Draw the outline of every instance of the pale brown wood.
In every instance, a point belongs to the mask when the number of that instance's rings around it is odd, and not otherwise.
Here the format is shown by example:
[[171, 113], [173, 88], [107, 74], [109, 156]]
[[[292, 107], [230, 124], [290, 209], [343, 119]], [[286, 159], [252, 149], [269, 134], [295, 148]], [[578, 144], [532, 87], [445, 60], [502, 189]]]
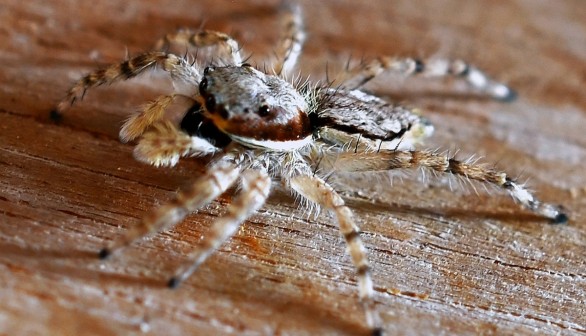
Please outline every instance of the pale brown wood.
[[[205, 170], [206, 160], [184, 160], [174, 169], [155, 169], [132, 160], [132, 146], [117, 141], [119, 125], [136, 105], [169, 88], [167, 81], [148, 78], [93, 91], [56, 126], [47, 116], [74, 80], [93, 68], [150, 48], [159, 37], [180, 27], [198, 27], [205, 19], [206, 27], [232, 33], [252, 56], [252, 62], [261, 65], [274, 49], [278, 29], [276, 1], [29, 1], [3, 0], [0, 11], [0, 335], [102, 335], [261, 334], [344, 335], [367, 334], [357, 296], [355, 275], [336, 225], [327, 215], [307, 219], [287, 192], [277, 188], [265, 208], [245, 223], [239, 233], [177, 290], [165, 289], [165, 282], [230, 201], [229, 193], [171, 231], [135, 245], [106, 263], [96, 259], [96, 252], [107, 242], [118, 237], [150, 209], [163, 202]], [[368, 87], [387, 97], [421, 107], [438, 129], [428, 145], [433, 148], [460, 149], [462, 157], [476, 153], [514, 175], [521, 174], [545, 201], [563, 204], [572, 216], [568, 226], [554, 226], [522, 209], [497, 192], [475, 194], [468, 188], [451, 189], [442, 178], [419, 184], [418, 178], [402, 181], [344, 176], [337, 181], [364, 232], [374, 269], [376, 300], [389, 334], [586, 334], [586, 175], [583, 168], [586, 161], [586, 14], [583, 1], [375, 1], [303, 2], [309, 34], [300, 70], [313, 79], [325, 79], [325, 69], [340, 69], [351, 55], [356, 59], [385, 55], [461, 57], [517, 88], [521, 98], [510, 105], [467, 96], [465, 85], [420, 79], [401, 81], [385, 76]]]

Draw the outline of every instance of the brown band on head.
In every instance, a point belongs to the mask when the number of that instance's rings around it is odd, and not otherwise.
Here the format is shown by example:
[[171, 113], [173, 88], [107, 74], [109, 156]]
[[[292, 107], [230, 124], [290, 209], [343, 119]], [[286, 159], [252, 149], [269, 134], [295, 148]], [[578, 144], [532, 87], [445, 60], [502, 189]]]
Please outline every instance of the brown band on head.
[[243, 115], [234, 116], [228, 120], [217, 122], [217, 125], [226, 133], [243, 137], [251, 138], [255, 140], [288, 141], [303, 139], [312, 134], [312, 130], [309, 118], [305, 112], [298, 110], [295, 116], [289, 117], [282, 115], [278, 115], [280, 111], [278, 109], [272, 109], [272, 114], [265, 118], [261, 118], [257, 116]]

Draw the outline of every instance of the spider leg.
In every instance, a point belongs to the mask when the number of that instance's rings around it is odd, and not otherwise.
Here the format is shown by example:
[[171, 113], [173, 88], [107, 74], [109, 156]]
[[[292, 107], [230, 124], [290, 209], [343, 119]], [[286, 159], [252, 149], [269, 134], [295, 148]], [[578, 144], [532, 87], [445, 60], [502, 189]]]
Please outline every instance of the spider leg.
[[371, 275], [371, 271], [367, 256], [366, 250], [360, 238], [358, 226], [355, 224], [351, 210], [345, 204], [343, 200], [336, 191], [323, 180], [317, 176], [303, 175], [299, 175], [294, 177], [289, 181], [292, 189], [305, 198], [332, 211], [336, 216], [340, 230], [346, 242], [353, 263], [356, 268], [357, 272], [360, 300], [364, 307], [368, 326], [373, 329], [373, 334], [380, 334], [381, 330], [381, 323], [379, 314], [375, 307], [373, 297], [373, 285]]
[[209, 235], [204, 238], [200, 245], [189, 257], [190, 261], [180, 268], [174, 277], [171, 278], [168, 283], [169, 287], [175, 288], [192, 274], [219, 246], [236, 233], [242, 222], [259, 209], [265, 202], [269, 194], [271, 185], [271, 180], [267, 173], [263, 171], [250, 169], [243, 172], [242, 181], [242, 189], [239, 195], [228, 208], [225, 216], [217, 220], [212, 226]]
[[283, 4], [281, 21], [282, 30], [280, 38], [275, 52], [276, 56], [276, 60], [273, 66], [273, 72], [281, 77], [286, 78], [291, 75], [291, 73], [294, 68], [301, 53], [304, 41], [306, 36], [303, 27], [303, 19], [300, 7], [296, 4], [286, 2]]
[[114, 64], [101, 69], [96, 70], [79, 79], [68, 92], [66, 96], [58, 105], [56, 111], [52, 112], [52, 116], [56, 118], [78, 99], [82, 99], [87, 90], [101, 85], [110, 84], [122, 80], [127, 80], [136, 76], [148, 70], [151, 70], [159, 66], [165, 71], [169, 73], [173, 79], [181, 81], [197, 87], [201, 79], [201, 75], [197, 69], [188, 63], [185, 59], [175, 55], [162, 52], [147, 52], [134, 57], [118, 64]]
[[240, 65], [242, 62], [242, 58], [240, 52], [240, 48], [237, 42], [227, 34], [215, 31], [205, 30], [197, 31], [197, 32], [189, 30], [180, 30], [180, 31], [166, 35], [155, 44], [155, 50], [167, 50], [171, 45], [182, 46], [186, 47], [191, 46], [196, 48], [213, 47], [217, 47], [217, 54], [219, 58], [227, 62], [227, 65]]
[[210, 168], [207, 173], [194, 182], [189, 189], [179, 192], [172, 201], [167, 204], [160, 207], [143, 218], [143, 220], [127, 232], [123, 238], [115, 241], [108, 246], [102, 249], [99, 253], [99, 257], [103, 259], [138, 240], [171, 228], [178, 223], [188, 214], [199, 209], [212, 201], [229, 188], [234, 182], [238, 176], [240, 170], [233, 165], [224, 161], [220, 161]]
[[420, 75], [430, 77], [441, 77], [452, 76], [463, 79], [467, 82], [475, 89], [495, 99], [507, 102], [512, 101], [516, 98], [516, 92], [507, 86], [492, 79], [482, 71], [471, 65], [461, 60], [431, 59], [427, 61], [411, 58], [403, 58], [381, 57], [366, 63], [362, 64], [349, 71], [343, 80], [342, 85], [349, 89], [355, 89], [362, 86], [380, 74], [386, 71], [393, 72], [403, 76], [407, 76]]
[[149, 127], [155, 123], [163, 119], [165, 111], [175, 100], [182, 99], [191, 103], [195, 102], [195, 99], [181, 94], [173, 94], [169, 95], [158, 96], [154, 101], [149, 102], [142, 107], [142, 111], [131, 115], [126, 121], [120, 131], [120, 138], [122, 142], [127, 142], [135, 139], [143, 134], [146, 130]]
[[180, 157], [191, 156], [202, 156], [212, 154], [220, 150], [206, 140], [195, 136], [191, 136], [177, 128], [174, 124], [169, 121], [162, 121], [154, 124], [150, 130], [143, 135], [134, 150], [134, 155], [137, 160], [156, 166], [174, 166], [178, 161]]
[[335, 158], [334, 169], [338, 171], [352, 172], [369, 171], [381, 171], [395, 169], [417, 168], [422, 167], [432, 169], [433, 171], [461, 176], [467, 179], [474, 180], [494, 185], [507, 191], [511, 197], [522, 204], [522, 206], [540, 215], [550, 219], [555, 224], [568, 222], [568, 217], [559, 206], [541, 202], [525, 187], [512, 179], [505, 173], [480, 164], [463, 162], [447, 155], [425, 151], [382, 151], [377, 153], [342, 153]]

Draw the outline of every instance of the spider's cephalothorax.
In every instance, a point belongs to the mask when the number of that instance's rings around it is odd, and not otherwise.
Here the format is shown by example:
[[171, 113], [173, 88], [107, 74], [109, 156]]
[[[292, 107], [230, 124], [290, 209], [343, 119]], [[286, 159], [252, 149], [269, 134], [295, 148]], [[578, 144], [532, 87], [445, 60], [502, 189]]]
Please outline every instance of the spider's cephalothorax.
[[[325, 208], [334, 214], [357, 273], [359, 296], [366, 312], [366, 322], [374, 334], [380, 334], [384, 324], [374, 306], [372, 281], [367, 255], [351, 212], [337, 192], [325, 181], [325, 177], [334, 172], [366, 172], [421, 168], [493, 185], [506, 191], [524, 207], [557, 223], [564, 223], [569, 219], [559, 207], [539, 201], [531, 192], [502, 172], [477, 163], [463, 162], [444, 154], [413, 148], [432, 133], [433, 127], [413, 109], [387, 102], [359, 89], [369, 80], [386, 71], [404, 75], [443, 76], [451, 75], [467, 81], [473, 88], [499, 100], [508, 101], [515, 97], [514, 92], [504, 85], [492, 80], [478, 69], [461, 61], [401, 59], [382, 57], [341, 74], [334, 85], [291, 84], [287, 80], [296, 64], [304, 39], [300, 9], [290, 4], [283, 12], [283, 32], [276, 50], [276, 58], [270, 72], [262, 72], [242, 62], [239, 45], [228, 35], [213, 31], [183, 31], [168, 35], [157, 44], [158, 51], [174, 45], [202, 50], [194, 64], [172, 53], [161, 51], [148, 52], [88, 74], [74, 85], [51, 116], [56, 117], [90, 88], [134, 77], [143, 72], [159, 68], [168, 73], [174, 81], [191, 88], [191, 94], [177, 93], [161, 96], [143, 107], [142, 111], [131, 116], [120, 130], [121, 141], [139, 140], [134, 152], [137, 159], [156, 166], [174, 166], [181, 156], [210, 156], [211, 163], [207, 172], [171, 201], [152, 212], [123, 236], [100, 251], [99, 256], [104, 258], [142, 238], [173, 227], [187, 215], [210, 203], [239, 180], [241, 185], [240, 193], [229, 206], [226, 214], [214, 223], [209, 233], [190, 255], [190, 261], [170, 279], [169, 286], [175, 287], [187, 278], [204, 260], [237, 231], [240, 224], [263, 205], [269, 194], [273, 180], [280, 180], [307, 204]], [[165, 112], [174, 101], [182, 101], [190, 106], [179, 125], [170, 121]], [[223, 66], [211, 66], [207, 53], [222, 61]]]
[[266, 74], [255, 69], [247, 64], [240, 66], [214, 67], [205, 68], [202, 79], [199, 85], [199, 90], [205, 111], [204, 115], [213, 121], [214, 125], [228, 135], [235, 141], [249, 147], [255, 147], [270, 150], [291, 150], [299, 148], [311, 143], [312, 131], [308, 114], [309, 107], [305, 97], [298, 92], [291, 84], [276, 76]]

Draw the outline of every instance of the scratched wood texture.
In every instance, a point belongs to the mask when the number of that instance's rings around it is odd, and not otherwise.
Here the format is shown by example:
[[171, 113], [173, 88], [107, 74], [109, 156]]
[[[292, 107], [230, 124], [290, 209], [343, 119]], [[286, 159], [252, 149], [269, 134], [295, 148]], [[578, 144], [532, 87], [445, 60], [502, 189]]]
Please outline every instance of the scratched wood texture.
[[[325, 213], [313, 220], [297, 210], [293, 198], [278, 186], [266, 206], [243, 225], [241, 230], [176, 291], [163, 285], [231, 200], [230, 192], [172, 230], [135, 245], [105, 263], [94, 256], [105, 243], [120, 236], [148, 210], [166, 201], [205, 170], [206, 159], [185, 160], [174, 169], [154, 169], [132, 159], [132, 145], [118, 143], [117, 132], [123, 120], [142, 102], [170, 89], [168, 81], [154, 76], [90, 92], [84, 102], [74, 107], [57, 126], [47, 116], [74, 80], [91, 69], [148, 49], [158, 37], [182, 27], [205, 27], [232, 33], [258, 66], [272, 53], [278, 30], [276, 1], [39, 1], [2, 0], [0, 8], [0, 334], [5, 335], [329, 335], [367, 334], [357, 296], [354, 272], [334, 222]], [[421, 175], [390, 181], [389, 175], [337, 177], [337, 182], [362, 227], [374, 269], [376, 301], [390, 335], [472, 334], [586, 334], [586, 135], [586, 14], [583, 1], [373, 1], [358, 4], [353, 1], [303, 1], [308, 37], [300, 71], [318, 80], [342, 67], [348, 58], [359, 59], [381, 55], [458, 57], [466, 59], [517, 89], [521, 97], [510, 105], [468, 95], [462, 83], [416, 79], [404, 81], [384, 75], [369, 87], [383, 96], [420, 107], [437, 128], [429, 147], [460, 151], [461, 158], [476, 153], [528, 182], [545, 201], [563, 204], [572, 216], [568, 226], [554, 226], [522, 209], [496, 191], [474, 193], [471, 187], [449, 189], [450, 180], [440, 177], [421, 182]]]

